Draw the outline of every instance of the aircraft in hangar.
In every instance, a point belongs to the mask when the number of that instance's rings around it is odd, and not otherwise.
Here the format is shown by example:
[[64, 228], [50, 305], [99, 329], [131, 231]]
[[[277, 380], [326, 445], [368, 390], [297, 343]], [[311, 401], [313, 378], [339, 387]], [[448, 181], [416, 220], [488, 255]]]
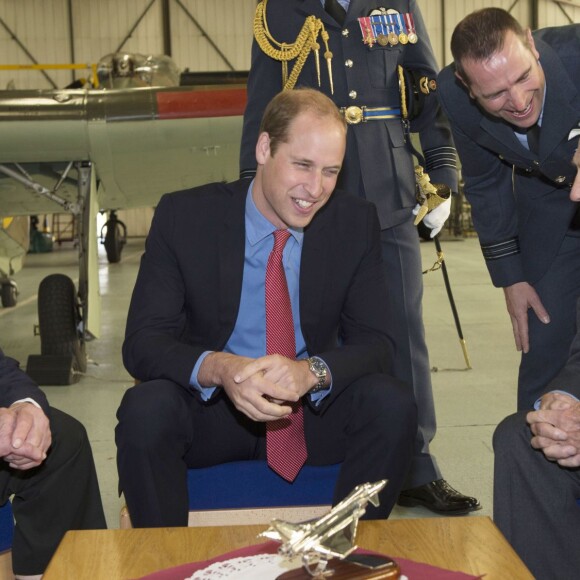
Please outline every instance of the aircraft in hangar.
[[75, 216], [79, 235], [79, 286], [77, 291], [69, 278], [58, 274], [47, 277], [40, 284], [38, 295], [41, 356], [73, 355], [73, 371], [86, 371], [85, 340], [99, 336], [100, 304], [97, 258], [97, 213], [108, 212], [104, 242], [109, 262], [119, 261], [126, 234], [125, 225], [117, 218], [116, 211], [123, 208], [155, 206], [162, 194], [214, 181], [230, 181], [237, 178], [243, 112], [246, 101], [245, 73], [187, 73], [181, 75], [181, 86], [169, 59], [163, 60], [137, 55], [117, 54], [106, 57], [99, 63], [98, 78], [106, 88], [67, 88], [60, 90], [0, 90], [0, 119], [4, 133], [0, 145], [0, 279], [3, 306], [16, 304], [16, 285], [12, 277], [22, 266], [26, 242], [11, 235], [10, 227], [22, 222], [22, 216], [71, 212]]

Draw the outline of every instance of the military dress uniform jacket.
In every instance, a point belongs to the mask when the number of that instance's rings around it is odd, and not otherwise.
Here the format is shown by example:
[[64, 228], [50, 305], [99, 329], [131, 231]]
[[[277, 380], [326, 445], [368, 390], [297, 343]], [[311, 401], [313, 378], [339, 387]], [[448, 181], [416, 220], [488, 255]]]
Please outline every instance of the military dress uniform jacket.
[[454, 74], [454, 65], [447, 66], [438, 78], [438, 96], [450, 121], [461, 162], [466, 195], [471, 204], [473, 220], [494, 286], [505, 287], [524, 280], [533, 284], [543, 276], [557, 254], [565, 235], [573, 232], [568, 228], [579, 205], [569, 200], [569, 191], [577, 171], [570, 163], [577, 145], [580, 125], [580, 25], [550, 28], [534, 32], [535, 43], [546, 79], [546, 93], [539, 145], [539, 157], [519, 143], [511, 126], [502, 120], [483, 113]]
[[[309, 14], [320, 18], [330, 37], [329, 46], [333, 54], [332, 67], [334, 94], [331, 94], [326, 62], [324, 58], [325, 47], [320, 37], [320, 88], [313, 52], [308, 57], [296, 85], [317, 88], [332, 98], [338, 107], [389, 107], [401, 109], [397, 65], [419, 71], [434, 79], [438, 70], [422, 17], [415, 0], [351, 0], [346, 19], [342, 27], [324, 10], [320, 0], [268, 0], [266, 7], [266, 18], [270, 34], [278, 42], [293, 43]], [[382, 230], [409, 219], [411, 208], [416, 205], [415, 194], [414, 162], [408, 148], [401, 118], [372, 120], [349, 126], [346, 155], [338, 186], [353, 194], [362, 196], [376, 204]], [[282, 88], [282, 64], [266, 55], [254, 40], [252, 51], [252, 62], [248, 83], [248, 102], [245, 110], [240, 162], [241, 176], [251, 174], [256, 168], [255, 149], [261, 117], [267, 104]], [[420, 133], [421, 145], [427, 159], [427, 166], [432, 182], [445, 183], [457, 192], [455, 153], [447, 120], [437, 113], [439, 107], [435, 96], [429, 95], [422, 113], [412, 124], [411, 131]], [[371, 47], [363, 43], [363, 36], [357, 19], [380, 7], [413, 14], [418, 40], [416, 44], [381, 45], [376, 43]], [[291, 72], [294, 61], [288, 67]]]

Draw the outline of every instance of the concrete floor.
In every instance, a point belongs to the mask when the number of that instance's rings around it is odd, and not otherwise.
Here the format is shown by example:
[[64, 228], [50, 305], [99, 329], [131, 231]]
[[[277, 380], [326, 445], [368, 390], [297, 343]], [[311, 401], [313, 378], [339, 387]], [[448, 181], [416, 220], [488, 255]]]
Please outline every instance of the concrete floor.
[[[492, 515], [492, 479], [493, 457], [491, 438], [495, 425], [515, 408], [517, 371], [519, 356], [515, 349], [502, 291], [492, 288], [476, 238], [443, 242], [447, 266], [472, 369], [467, 369], [440, 270], [425, 275], [424, 315], [431, 358], [432, 373], [438, 420], [438, 433], [431, 446], [445, 477], [459, 491], [478, 497], [484, 507], [477, 515]], [[88, 344], [89, 362], [87, 373], [79, 383], [69, 386], [44, 387], [50, 403], [78, 418], [87, 427], [94, 453], [109, 528], [119, 528], [119, 511], [123, 502], [118, 496], [114, 437], [115, 413], [124, 391], [133, 384], [122, 364], [120, 353], [126, 315], [144, 241], [130, 238], [121, 263], [109, 265], [102, 246], [99, 250], [102, 303], [102, 329], [100, 338]], [[37, 318], [36, 294], [39, 282], [48, 274], [56, 272], [67, 274], [76, 282], [78, 278], [76, 250], [68, 243], [50, 253], [29, 255], [24, 269], [15, 277], [21, 291], [17, 307], [0, 310], [0, 346], [6, 354], [19, 360], [25, 366], [28, 355], [40, 353], [40, 340], [32, 334]], [[429, 517], [435, 515], [422, 508], [397, 508], [392, 517]], [[424, 241], [422, 248], [424, 267], [429, 269], [436, 258], [434, 244]]]

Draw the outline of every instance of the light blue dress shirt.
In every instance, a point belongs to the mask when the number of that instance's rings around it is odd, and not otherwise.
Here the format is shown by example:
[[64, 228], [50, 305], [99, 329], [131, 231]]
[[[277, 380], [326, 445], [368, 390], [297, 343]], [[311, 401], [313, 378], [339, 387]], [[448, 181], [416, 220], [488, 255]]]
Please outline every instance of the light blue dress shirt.
[[[238, 315], [233, 331], [222, 351], [252, 358], [258, 358], [266, 354], [265, 282], [266, 265], [274, 243], [273, 233], [276, 229], [258, 210], [252, 198], [253, 180], [246, 196], [245, 217], [245, 254], [242, 290]], [[300, 359], [309, 357], [301, 329], [299, 303], [299, 281], [301, 257], [304, 234], [302, 229], [288, 229], [291, 234], [283, 251], [283, 263], [286, 276], [292, 309], [296, 344], [296, 358]], [[199, 369], [204, 359], [211, 351], [206, 351], [199, 358], [192, 372], [190, 385], [200, 392], [203, 400], [208, 400], [214, 392], [216, 387], [202, 387], [198, 381]], [[330, 393], [330, 387], [310, 395], [313, 402], [318, 402]]]

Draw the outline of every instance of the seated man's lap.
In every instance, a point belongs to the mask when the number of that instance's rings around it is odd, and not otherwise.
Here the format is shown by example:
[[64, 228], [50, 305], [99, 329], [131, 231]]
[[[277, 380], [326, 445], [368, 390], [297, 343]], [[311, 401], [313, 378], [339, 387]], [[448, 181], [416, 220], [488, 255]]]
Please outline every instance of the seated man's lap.
[[[266, 458], [265, 423], [255, 422], [237, 410], [224, 393], [216, 393], [210, 401], [204, 402], [195, 394], [170, 381], [157, 380], [142, 383], [128, 390], [118, 411], [117, 444], [141, 447], [150, 451], [157, 446], [159, 453], [180, 453], [189, 468], [202, 467], [233, 461]], [[368, 375], [348, 386], [321, 410], [304, 405], [306, 439], [309, 452], [308, 464], [325, 465], [342, 462], [349, 439], [362, 430], [380, 433], [388, 432], [406, 421], [414, 406], [412, 390], [406, 385], [385, 375]]]
[[309, 453], [308, 464], [321, 465], [338, 463], [344, 460], [348, 445], [356, 445], [356, 438], [373, 439], [378, 446], [386, 443], [394, 432], [404, 431], [407, 424], [414, 424], [415, 406], [412, 389], [406, 384], [387, 375], [376, 374], [365, 376], [349, 385], [320, 413], [305, 405], [305, 430]]
[[[142, 383], [128, 390], [123, 399], [117, 414], [119, 421], [116, 431], [117, 446], [138, 453], [142, 450], [152, 453], [169, 454], [178, 454], [190, 468], [205, 467], [231, 461], [261, 458], [260, 439], [264, 438], [265, 428], [263, 424], [252, 421], [237, 410], [223, 393], [218, 393], [209, 401], [203, 402], [198, 395], [171, 381], [159, 379]], [[263, 456], [265, 459], [265, 443]]]

